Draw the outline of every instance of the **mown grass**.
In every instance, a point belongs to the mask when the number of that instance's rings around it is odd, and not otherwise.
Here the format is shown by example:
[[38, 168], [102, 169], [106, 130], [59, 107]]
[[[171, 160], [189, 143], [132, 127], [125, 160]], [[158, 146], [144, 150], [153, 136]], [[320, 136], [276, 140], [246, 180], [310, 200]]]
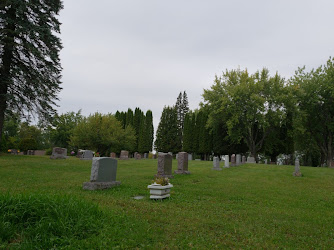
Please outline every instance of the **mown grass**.
[[[201, 249], [218, 248], [282, 248], [305, 249], [315, 248], [328, 249], [334, 247], [334, 169], [322, 168], [300, 167], [304, 177], [298, 178], [292, 176], [294, 166], [256, 165], [252, 164], [216, 171], [212, 170], [212, 162], [198, 161], [189, 162], [190, 175], [175, 175], [171, 182], [174, 186], [169, 200], [153, 201], [149, 199], [149, 192], [147, 188], [156, 172], [157, 160], [138, 160], [118, 161], [117, 180], [122, 182], [121, 186], [109, 190], [95, 191], [82, 191], [82, 183], [88, 181], [90, 176], [91, 162], [72, 158], [64, 160], [51, 160], [46, 157], [32, 156], [0, 156], [0, 192], [4, 194], [0, 200], [13, 199], [10, 197], [34, 197], [38, 199], [50, 199], [55, 203], [74, 203], [73, 207], [83, 218], [92, 217], [86, 224], [91, 226], [97, 225], [98, 230], [81, 237], [76, 236], [86, 230], [79, 227], [58, 239], [58, 248], [90, 248], [99, 249], [122, 248], [174, 249], [193, 248]], [[15, 238], [3, 239], [0, 246], [6, 248], [24, 244]], [[133, 200], [136, 195], [144, 196], [143, 200]], [[71, 223], [81, 225], [79, 218]], [[173, 169], [176, 169], [177, 162], [173, 160]], [[39, 248], [49, 248], [48, 245], [43, 245]], [[59, 206], [59, 210], [66, 208]]]

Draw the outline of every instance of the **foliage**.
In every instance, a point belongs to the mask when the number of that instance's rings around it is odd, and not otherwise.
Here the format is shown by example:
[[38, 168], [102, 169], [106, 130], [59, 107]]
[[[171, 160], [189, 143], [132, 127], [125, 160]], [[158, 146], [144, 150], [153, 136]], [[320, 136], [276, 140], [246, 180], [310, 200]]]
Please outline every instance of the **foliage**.
[[96, 114], [91, 115], [86, 118], [82, 119], [74, 129], [71, 138], [71, 145], [77, 148], [86, 149], [90, 149], [103, 155], [107, 155], [111, 152], [119, 152], [122, 150], [133, 150], [133, 146], [135, 142], [135, 133], [132, 127], [129, 126], [123, 129], [121, 124], [112, 114], [103, 115], [99, 113], [94, 113]]
[[60, 79], [61, 67], [59, 57], [59, 52], [62, 47], [60, 39], [56, 34], [60, 32], [60, 24], [56, 17], [63, 6], [61, 0], [49, 1], [39, 1], [3, 0], [0, 4], [0, 81], [0, 140], [1, 138], [5, 113], [12, 111], [21, 113], [25, 111], [35, 111], [42, 116], [46, 117], [55, 112], [53, 107], [57, 99], [57, 95], [60, 90]]
[[169, 179], [166, 177], [156, 177], [153, 181], [152, 179], [152, 184], [160, 184], [161, 186], [165, 186], [169, 184]]

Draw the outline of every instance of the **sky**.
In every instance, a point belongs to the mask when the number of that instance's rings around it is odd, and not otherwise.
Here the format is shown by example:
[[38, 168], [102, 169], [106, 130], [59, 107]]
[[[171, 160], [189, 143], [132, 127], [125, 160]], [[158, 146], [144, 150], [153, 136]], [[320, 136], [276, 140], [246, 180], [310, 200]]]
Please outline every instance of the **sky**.
[[171, 0], [167, 1], [149, 0], [109, 0], [87, 1], [63, 0], [64, 8], [60, 13], [59, 19], [62, 24], [60, 37], [64, 46], [60, 55], [62, 68], [62, 90], [59, 95], [58, 114], [81, 109], [84, 116], [98, 112], [106, 114], [138, 107], [144, 112], [152, 109], [156, 131], [163, 107], [174, 105], [180, 92], [186, 91], [190, 109], [197, 109], [202, 99], [203, 89], [208, 89], [212, 86], [215, 76], [219, 76], [227, 69], [247, 68], [250, 74], [267, 67], [272, 75], [277, 72], [286, 79], [290, 78], [298, 68], [305, 66], [309, 70], [325, 64], [329, 57], [334, 55], [334, 0], [328, 0], [232, 0]]

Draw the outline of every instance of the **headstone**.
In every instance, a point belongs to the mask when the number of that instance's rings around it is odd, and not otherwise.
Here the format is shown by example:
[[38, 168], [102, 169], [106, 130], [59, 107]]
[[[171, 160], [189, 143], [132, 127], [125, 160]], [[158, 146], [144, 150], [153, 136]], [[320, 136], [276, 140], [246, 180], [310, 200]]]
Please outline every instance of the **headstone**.
[[188, 154], [188, 161], [192, 161], [193, 157], [192, 159], [192, 154]]
[[27, 155], [34, 155], [34, 150], [27, 150]]
[[110, 158], [116, 159], [116, 153], [112, 152], [110, 154]]
[[229, 155], [225, 155], [225, 161], [224, 166], [225, 168], [229, 168]]
[[[177, 161], [179, 156], [177, 152], [176, 157], [176, 159]], [[187, 157], [188, 157], [188, 156], [187, 155]]]
[[247, 158], [247, 162], [245, 163], [256, 163], [255, 160], [255, 158], [250, 156], [248, 157]]
[[156, 176], [157, 177], [164, 177], [173, 178], [172, 171], [172, 156], [169, 154], [163, 153], [159, 153], [158, 158], [158, 170]]
[[235, 154], [232, 154], [231, 159], [231, 166], [236, 166], [236, 158]]
[[219, 157], [213, 157], [213, 170], [223, 170], [220, 168], [220, 164]]
[[125, 160], [129, 159], [129, 152], [124, 150], [122, 150], [120, 154], [120, 160]]
[[92, 160], [94, 156], [93, 151], [89, 150], [82, 150], [81, 158], [79, 159], [84, 160]]
[[246, 157], [244, 156], [242, 156], [242, 164], [245, 164], [246, 162]]
[[241, 156], [242, 155], [238, 154], [236, 156], [236, 166], [242, 165], [241, 164]]
[[168, 152], [168, 155], [169, 153], [172, 157], [173, 155], [173, 153], [172, 152]]
[[144, 159], [147, 159], [148, 158], [148, 154], [146, 153], [144, 153]]
[[137, 160], [141, 160], [141, 154], [137, 153], [136, 156], [135, 160], [136, 159]]
[[268, 160], [266, 158], [264, 161], [264, 165], [265, 163], [267, 166]]
[[46, 153], [46, 151], [44, 150], [34, 150], [34, 155], [39, 156], [44, 156]]
[[297, 177], [301, 177], [302, 175], [302, 173], [300, 171], [300, 164], [298, 159], [296, 159], [295, 162], [295, 173], [294, 171], [293, 176]]
[[178, 169], [174, 172], [177, 174], [190, 174], [190, 172], [188, 170], [188, 153], [186, 152], [180, 152], [176, 155], [178, 155]]
[[67, 149], [65, 148], [55, 147], [54, 149], [53, 147], [52, 156], [51, 154], [50, 159], [66, 159], [67, 157], [66, 158], [67, 154]]
[[91, 182], [87, 182], [83, 183], [83, 189], [88, 190], [107, 189], [122, 184], [118, 181], [116, 181], [117, 165], [117, 161], [118, 160], [107, 157], [94, 157], [92, 161], [92, 165], [90, 181]]
[[138, 152], [135, 152], [133, 156], [135, 160], [136, 158], [137, 160], [137, 156]]
[[9, 149], [9, 152], [13, 155], [18, 155], [18, 150], [16, 149]]

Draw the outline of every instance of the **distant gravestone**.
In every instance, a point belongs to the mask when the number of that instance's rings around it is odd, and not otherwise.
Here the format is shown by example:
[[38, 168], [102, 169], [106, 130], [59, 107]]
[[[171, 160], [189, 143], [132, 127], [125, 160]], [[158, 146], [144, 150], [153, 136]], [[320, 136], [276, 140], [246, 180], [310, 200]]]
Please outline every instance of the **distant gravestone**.
[[255, 158], [250, 156], [248, 157], [247, 158], [247, 162], [245, 163], [256, 163], [255, 160]]
[[50, 159], [66, 159], [67, 157], [66, 158], [67, 154], [67, 149], [65, 148], [55, 147], [54, 149], [53, 147], [52, 156], [51, 154]]
[[236, 166], [236, 155], [234, 154], [232, 154], [231, 159], [231, 166]]
[[9, 152], [13, 155], [18, 155], [18, 150], [16, 149], [9, 149]]
[[110, 154], [110, 158], [111, 158], [115, 159], [116, 157], [116, 153], [112, 152]]
[[137, 156], [138, 152], [135, 152], [133, 156], [133, 158], [137, 159]]
[[213, 170], [223, 170], [220, 168], [220, 164], [219, 157], [213, 157]]
[[117, 186], [121, 184], [121, 182], [117, 181], [116, 182], [117, 165], [117, 161], [118, 160], [107, 157], [94, 157], [92, 163], [90, 182], [87, 182], [83, 183], [83, 189], [87, 190], [91, 190], [106, 189], [111, 188]]
[[241, 164], [241, 156], [242, 155], [238, 154], [236, 156], [236, 166], [242, 165]]
[[125, 160], [129, 159], [129, 152], [124, 150], [122, 150], [120, 154], [120, 160]]
[[168, 152], [168, 155], [169, 153], [172, 157], [173, 155], [173, 153], [172, 152]]
[[44, 150], [34, 150], [34, 155], [38, 156], [42, 156], [46, 154], [46, 151]]
[[225, 159], [224, 166], [225, 168], [229, 168], [229, 155], [225, 155]]
[[141, 154], [137, 153], [136, 156], [135, 160], [136, 159], [137, 160], [141, 160]]
[[300, 164], [298, 159], [296, 160], [295, 161], [295, 173], [294, 171], [293, 176], [297, 177], [301, 177], [302, 175], [302, 173], [300, 171]]
[[93, 151], [89, 150], [82, 150], [81, 156], [80, 159], [83, 160], [92, 160], [94, 156]]
[[244, 156], [242, 156], [242, 164], [245, 164], [246, 162], [246, 157]]
[[192, 161], [193, 159], [192, 154], [188, 154], [188, 161]]
[[148, 158], [148, 154], [146, 153], [144, 153], [144, 159], [147, 159]]
[[177, 174], [190, 174], [190, 172], [188, 170], [188, 153], [186, 152], [180, 152], [177, 154], [178, 158], [178, 169], [175, 171], [173, 171]]
[[268, 160], [266, 159], [264, 160], [264, 164], [268, 165], [266, 164], [268, 164]]
[[173, 178], [172, 171], [172, 156], [169, 154], [163, 153], [159, 153], [158, 158], [158, 168], [157, 172], [156, 177], [164, 177]]
[[[177, 153], [176, 156], [176, 160], [178, 160], [179, 155]], [[188, 156], [187, 155], [187, 157], [188, 157]]]
[[27, 150], [27, 155], [34, 155], [34, 150]]

